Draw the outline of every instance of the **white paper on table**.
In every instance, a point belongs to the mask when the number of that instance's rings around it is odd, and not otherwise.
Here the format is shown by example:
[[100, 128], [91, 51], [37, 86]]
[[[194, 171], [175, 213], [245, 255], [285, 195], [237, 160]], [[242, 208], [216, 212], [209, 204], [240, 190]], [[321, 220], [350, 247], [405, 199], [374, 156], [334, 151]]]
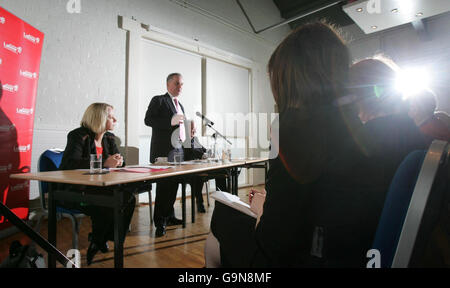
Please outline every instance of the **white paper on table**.
[[139, 168], [156, 169], [166, 169], [173, 168], [173, 166], [166, 166], [150, 165], [129, 165], [131, 166], [127, 166], [125, 167], [132, 168]]

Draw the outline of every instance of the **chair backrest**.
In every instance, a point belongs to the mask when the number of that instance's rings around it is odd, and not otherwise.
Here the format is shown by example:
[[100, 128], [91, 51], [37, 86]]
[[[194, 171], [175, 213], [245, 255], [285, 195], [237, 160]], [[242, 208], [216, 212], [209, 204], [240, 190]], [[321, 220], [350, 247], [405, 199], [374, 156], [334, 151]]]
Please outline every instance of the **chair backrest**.
[[379, 222], [372, 248], [380, 251], [381, 268], [386, 268], [391, 267], [392, 262], [405, 218], [419, 173], [425, 157], [426, 151], [420, 150], [409, 153], [399, 166], [389, 187], [385, 202]]
[[[64, 151], [60, 149], [49, 149], [42, 153], [38, 161], [38, 172], [43, 172], [59, 170], [58, 169], [61, 163]], [[43, 209], [47, 209], [46, 206], [45, 195], [48, 190], [48, 182], [39, 181], [39, 189], [41, 201], [41, 206]]]
[[392, 267], [401, 268], [420, 266], [424, 255], [425, 249], [431, 238], [433, 232], [442, 216], [447, 217], [448, 210], [449, 190], [449, 142], [434, 140], [427, 153], [420, 171], [411, 199], [402, 229], [392, 264]]
[[121, 155], [125, 155], [127, 157], [123, 160], [126, 162], [126, 165], [139, 165], [139, 148], [137, 147], [129, 146], [127, 147], [119, 147], [119, 152], [120, 150]]
[[372, 248], [380, 250], [381, 262], [381, 267], [408, 267], [418, 265], [423, 255], [424, 250], [441, 213], [446, 213], [446, 203], [443, 199], [448, 189], [448, 172], [449, 144], [445, 142], [435, 140], [431, 145], [428, 151], [415, 151], [409, 154], [402, 162], [397, 170], [389, 188]]
[[436, 117], [444, 123], [445, 123], [448, 128], [450, 129], [450, 116], [447, 112], [443, 111], [436, 111], [435, 114]]

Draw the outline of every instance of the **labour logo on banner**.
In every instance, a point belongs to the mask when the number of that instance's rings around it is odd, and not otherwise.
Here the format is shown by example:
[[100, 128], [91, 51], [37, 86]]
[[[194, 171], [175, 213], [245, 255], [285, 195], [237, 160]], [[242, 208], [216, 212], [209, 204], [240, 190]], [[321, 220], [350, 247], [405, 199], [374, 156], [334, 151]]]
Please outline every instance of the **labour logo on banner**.
[[22, 52], [22, 47], [16, 46], [10, 43], [3, 42], [3, 45], [4, 49], [8, 50], [16, 54], [21, 54]]
[[15, 152], [22, 153], [26, 153], [30, 151], [31, 150], [31, 146], [29, 143], [28, 145], [16, 146], [15, 146], [13, 151]]
[[20, 70], [19, 72], [20, 76], [30, 79], [36, 79], [37, 77], [37, 73], [35, 72], [24, 71]]
[[15, 125], [13, 124], [9, 125], [0, 125], [0, 132], [8, 132], [14, 129], [15, 129]]
[[6, 173], [10, 172], [12, 168], [12, 164], [10, 162], [8, 165], [0, 166], [0, 173]]
[[3, 87], [3, 91], [9, 92], [11, 93], [15, 93], [19, 91], [19, 86], [17, 85], [7, 84], [3, 84], [2, 87]]
[[16, 111], [17, 114], [26, 115], [32, 115], [33, 113], [34, 108], [33, 110], [33, 108], [26, 109], [28, 108], [17, 108]]
[[33, 44], [37, 44], [40, 43], [40, 38], [38, 37], [36, 37], [30, 34], [26, 34], [24, 31], [23, 35], [25, 39], [33, 43]]
[[27, 182], [23, 182], [25, 183], [20, 183], [10, 187], [10, 192], [12, 192], [22, 190], [29, 187], [29, 183]]

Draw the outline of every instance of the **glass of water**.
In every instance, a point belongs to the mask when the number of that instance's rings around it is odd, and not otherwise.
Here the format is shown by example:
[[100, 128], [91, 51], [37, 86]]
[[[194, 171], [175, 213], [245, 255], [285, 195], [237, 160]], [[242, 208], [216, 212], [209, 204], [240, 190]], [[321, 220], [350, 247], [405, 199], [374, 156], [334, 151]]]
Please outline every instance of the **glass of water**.
[[226, 152], [228, 161], [231, 161], [232, 158], [231, 153], [231, 149], [226, 149]]
[[223, 149], [222, 152], [222, 162], [227, 163], [229, 163], [231, 159], [231, 153], [230, 149]]
[[208, 162], [212, 162], [212, 161], [214, 157], [214, 153], [213, 149], [207, 149], [206, 154], [208, 161]]
[[183, 160], [183, 154], [181, 153], [175, 153], [174, 156], [174, 161], [176, 165], [181, 165], [181, 164]]
[[92, 154], [90, 156], [90, 173], [92, 174], [101, 173], [102, 171], [102, 155]]
[[214, 158], [216, 162], [218, 162], [222, 160], [222, 148], [218, 147], [216, 147], [215, 152]]

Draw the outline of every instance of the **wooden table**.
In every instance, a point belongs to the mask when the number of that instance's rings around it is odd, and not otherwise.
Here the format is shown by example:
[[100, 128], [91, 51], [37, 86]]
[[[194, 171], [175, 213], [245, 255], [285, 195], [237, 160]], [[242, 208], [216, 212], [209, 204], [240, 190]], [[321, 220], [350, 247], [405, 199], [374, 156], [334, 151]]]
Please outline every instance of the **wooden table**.
[[267, 180], [268, 164], [268, 158], [242, 158], [244, 159], [240, 159], [232, 160], [232, 162], [237, 161], [242, 161], [245, 163], [244, 164], [232, 167], [231, 170], [232, 176], [231, 193], [235, 195], [238, 195], [238, 178], [240, 171], [237, 169], [242, 168], [264, 168], [265, 170], [265, 184]]
[[[53, 185], [49, 185], [48, 198], [48, 210], [49, 214], [48, 227], [48, 241], [56, 248], [56, 202], [62, 200], [70, 202], [82, 202], [102, 206], [114, 208], [114, 258], [115, 268], [123, 268], [123, 242], [119, 240], [124, 238], [121, 234], [123, 230], [122, 209], [124, 205], [123, 188], [126, 184], [140, 182], [147, 182], [152, 183], [160, 179], [172, 177], [177, 178], [183, 178], [187, 176], [216, 170], [229, 169], [236, 171], [238, 167], [243, 167], [248, 164], [265, 162], [268, 159], [252, 159], [247, 163], [245, 158], [241, 160], [233, 160], [228, 163], [206, 163], [187, 165], [180, 165], [174, 166], [165, 171], [157, 171], [146, 173], [121, 172], [112, 171], [108, 174], [94, 175], [88, 175], [87, 170], [73, 170], [35, 173], [13, 174], [11, 178], [27, 180], [34, 180], [54, 183], [58, 183], [105, 187], [111, 187], [111, 195], [95, 195], [95, 193], [87, 193], [76, 191], [59, 190]], [[49, 268], [56, 268], [56, 262], [54, 255], [49, 253], [48, 262]], [[183, 204], [183, 218], [185, 224], [185, 192], [183, 188], [182, 202]], [[232, 189], [237, 191], [237, 173], [232, 176], [232, 180], [235, 185]], [[194, 196], [190, 201], [194, 202]]]

